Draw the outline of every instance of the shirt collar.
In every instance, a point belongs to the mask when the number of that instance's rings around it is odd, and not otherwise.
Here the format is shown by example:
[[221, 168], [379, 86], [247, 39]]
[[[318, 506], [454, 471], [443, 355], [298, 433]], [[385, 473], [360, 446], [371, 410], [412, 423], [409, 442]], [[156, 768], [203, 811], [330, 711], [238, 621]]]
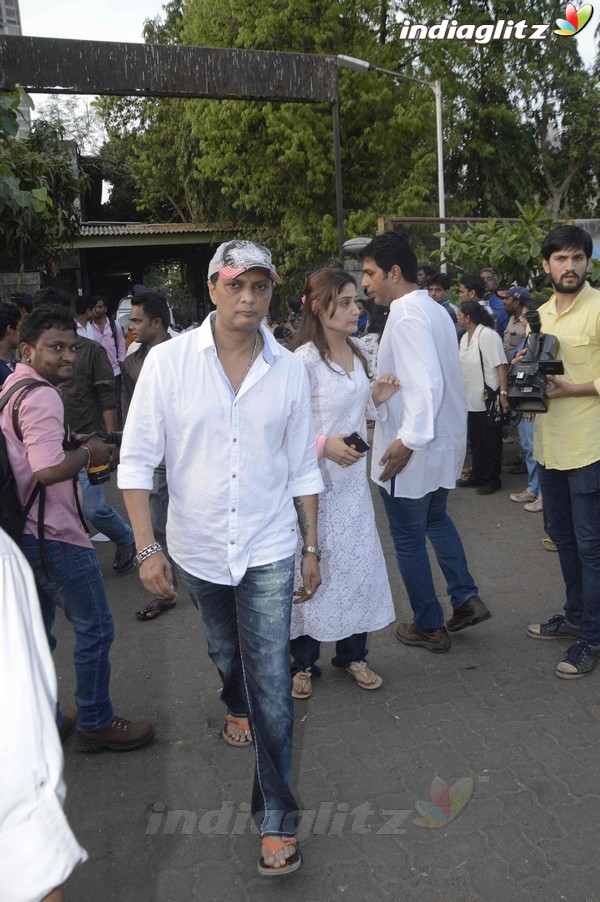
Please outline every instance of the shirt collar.
[[558, 313], [556, 305], [556, 294], [553, 294], [548, 301], [548, 312], [556, 317], [565, 315], [575, 308], [579, 304], [587, 298], [590, 293], [594, 291], [587, 280], [578, 293], [570, 306], [561, 314]]
[[[275, 359], [282, 356], [282, 348], [265, 325], [261, 323], [260, 328], [260, 333], [263, 339], [264, 344], [262, 355], [268, 365], [272, 365], [275, 361]], [[197, 337], [197, 348], [199, 352], [210, 348], [216, 349], [211, 325], [211, 321], [217, 316], [214, 310], [206, 317], [196, 331]]]

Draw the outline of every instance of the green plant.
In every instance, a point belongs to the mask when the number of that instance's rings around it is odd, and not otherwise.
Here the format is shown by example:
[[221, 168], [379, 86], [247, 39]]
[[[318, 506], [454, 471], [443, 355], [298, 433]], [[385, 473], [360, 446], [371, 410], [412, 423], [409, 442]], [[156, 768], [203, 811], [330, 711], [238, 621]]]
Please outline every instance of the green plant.
[[542, 266], [541, 248], [543, 240], [548, 231], [556, 224], [548, 215], [543, 207], [522, 206], [516, 202], [521, 215], [515, 223], [491, 218], [484, 223], [476, 223], [464, 229], [453, 227], [446, 232], [445, 256], [447, 263], [459, 272], [479, 272], [482, 266], [490, 266], [496, 271], [500, 285], [505, 285], [515, 282], [522, 285], [527, 285], [539, 290], [547, 279]]

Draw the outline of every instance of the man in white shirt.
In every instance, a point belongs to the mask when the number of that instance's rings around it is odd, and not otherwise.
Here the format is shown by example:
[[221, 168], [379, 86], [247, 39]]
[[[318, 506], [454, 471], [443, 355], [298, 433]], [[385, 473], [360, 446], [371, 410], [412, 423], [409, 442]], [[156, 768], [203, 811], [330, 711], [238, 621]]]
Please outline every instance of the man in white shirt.
[[63, 899], [62, 886], [75, 867], [87, 859], [87, 854], [79, 845], [71, 830], [63, 811], [66, 790], [62, 775], [63, 755], [56, 724], [57, 684], [32, 571], [17, 545], [0, 528], [0, 718], [4, 727], [0, 734], [0, 897], [5, 902], [59, 901]]
[[263, 838], [259, 873], [278, 876], [298, 869], [302, 860], [296, 844], [297, 804], [291, 792], [292, 707], [289, 644], [297, 518], [302, 536], [302, 586], [294, 593], [296, 604], [311, 598], [320, 583], [317, 536], [317, 494], [324, 489], [317, 461], [308, 379], [303, 363], [280, 346], [261, 322], [269, 309], [274, 283], [280, 282], [267, 248], [248, 241], [233, 241], [220, 246], [209, 265], [209, 292], [216, 309], [198, 329], [150, 349], [136, 384], [123, 437], [118, 476], [136, 538], [141, 579], [150, 593], [174, 598], [171, 568], [153, 534], [148, 500], [154, 470], [164, 456], [170, 495], [167, 525], [168, 548], [201, 616], [211, 657], [223, 681], [222, 699], [228, 710], [222, 738], [239, 748], [254, 742], [257, 761], [251, 810]]
[[[387, 419], [376, 423], [372, 461], [372, 478], [378, 485], [385, 506], [400, 572], [413, 610], [414, 622], [398, 624], [395, 637], [406, 645], [419, 646], [433, 652], [444, 652], [451, 647], [451, 634], [490, 618], [491, 614], [478, 596], [478, 590], [469, 572], [463, 546], [455, 526], [445, 510], [449, 488], [454, 488], [465, 457], [467, 409], [453, 323], [445, 310], [416, 285], [417, 259], [406, 238], [398, 233], [389, 232], [375, 237], [363, 251], [363, 289], [378, 304], [391, 308], [379, 348], [378, 373], [394, 372], [403, 388], [387, 402]], [[436, 595], [426, 545], [428, 537], [446, 580], [454, 616], [444, 625], [443, 609]]]

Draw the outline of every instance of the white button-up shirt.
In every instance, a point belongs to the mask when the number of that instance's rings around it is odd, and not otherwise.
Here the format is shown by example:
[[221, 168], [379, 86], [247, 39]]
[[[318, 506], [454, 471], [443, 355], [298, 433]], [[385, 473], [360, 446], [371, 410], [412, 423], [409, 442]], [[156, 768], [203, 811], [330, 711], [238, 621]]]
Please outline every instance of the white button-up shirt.
[[84, 862], [88, 857], [73, 835], [63, 811], [65, 788], [62, 776], [63, 753], [55, 721], [57, 684], [32, 572], [22, 553], [4, 532], [0, 529], [0, 721], [2, 725], [0, 737], [0, 898], [5, 902], [36, 902], [46, 897], [52, 889], [63, 884], [78, 863]]
[[[387, 419], [375, 423], [371, 474], [373, 479], [395, 497], [420, 498], [441, 487], [454, 488], [465, 458], [467, 408], [454, 326], [446, 311], [422, 290], [416, 290], [392, 302], [387, 323], [380, 342], [377, 371], [378, 375], [391, 373], [397, 376], [402, 388], [386, 402]], [[381, 483], [378, 478], [383, 469], [379, 462], [387, 447], [397, 439], [414, 452], [404, 470], [388, 483]]]
[[153, 470], [165, 456], [169, 491], [167, 538], [169, 553], [191, 575], [217, 584], [238, 585], [248, 568], [265, 565], [292, 555], [296, 549], [296, 514], [292, 498], [324, 491], [317, 460], [308, 378], [303, 363], [278, 344], [266, 328], [260, 327], [265, 346], [235, 396], [217, 355], [209, 315], [198, 329], [151, 349], [140, 375], [130, 405], [121, 449], [118, 482], [120, 489], [152, 489]]

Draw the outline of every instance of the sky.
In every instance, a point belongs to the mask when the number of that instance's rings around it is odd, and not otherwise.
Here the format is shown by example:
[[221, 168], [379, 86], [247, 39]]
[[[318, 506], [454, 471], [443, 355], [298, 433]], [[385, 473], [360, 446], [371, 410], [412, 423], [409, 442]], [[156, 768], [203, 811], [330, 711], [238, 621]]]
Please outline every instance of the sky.
[[32, 36], [127, 42], [143, 42], [142, 32], [144, 21], [149, 18], [153, 18], [162, 11], [162, 3], [158, 0], [94, 0], [90, 2], [83, 0], [19, 0], [23, 35]]

